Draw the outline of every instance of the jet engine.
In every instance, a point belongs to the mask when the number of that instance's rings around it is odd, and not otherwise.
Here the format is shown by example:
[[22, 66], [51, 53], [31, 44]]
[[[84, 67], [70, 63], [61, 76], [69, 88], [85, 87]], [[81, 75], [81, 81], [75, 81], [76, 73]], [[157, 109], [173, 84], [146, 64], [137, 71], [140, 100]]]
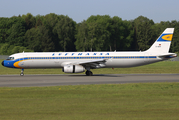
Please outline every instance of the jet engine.
[[83, 66], [79, 65], [65, 65], [62, 69], [63, 72], [68, 73], [80, 73], [85, 71], [85, 68]]

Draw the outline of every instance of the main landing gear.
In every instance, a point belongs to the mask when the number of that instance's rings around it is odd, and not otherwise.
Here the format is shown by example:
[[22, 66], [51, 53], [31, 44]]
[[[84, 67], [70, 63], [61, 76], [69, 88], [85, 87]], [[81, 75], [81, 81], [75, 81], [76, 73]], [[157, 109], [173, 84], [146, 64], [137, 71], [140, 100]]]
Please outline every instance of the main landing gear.
[[24, 69], [22, 69], [20, 75], [20, 76], [24, 76]]
[[86, 73], [87, 76], [93, 76], [93, 73], [91, 71], [87, 70]]

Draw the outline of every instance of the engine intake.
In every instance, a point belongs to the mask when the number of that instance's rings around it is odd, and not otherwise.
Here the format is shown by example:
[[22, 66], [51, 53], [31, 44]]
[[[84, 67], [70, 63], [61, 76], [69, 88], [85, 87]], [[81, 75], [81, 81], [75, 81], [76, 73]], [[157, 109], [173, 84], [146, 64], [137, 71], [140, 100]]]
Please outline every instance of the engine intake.
[[65, 65], [62, 70], [63, 72], [68, 73], [80, 73], [85, 71], [85, 68], [83, 66], [79, 65]]

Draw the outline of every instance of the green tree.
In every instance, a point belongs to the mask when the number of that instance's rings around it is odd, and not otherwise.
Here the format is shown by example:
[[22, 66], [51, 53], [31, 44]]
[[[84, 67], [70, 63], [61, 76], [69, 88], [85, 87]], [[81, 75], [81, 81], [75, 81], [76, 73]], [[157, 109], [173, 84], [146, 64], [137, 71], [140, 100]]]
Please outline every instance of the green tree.
[[10, 27], [8, 27], [8, 22], [9, 18], [0, 18], [0, 43], [5, 43], [6, 38], [7, 40], [8, 34], [7, 32]]
[[28, 30], [27, 31], [25, 35], [25, 39], [26, 43], [25, 41], [25, 47], [26, 47], [35, 51], [36, 52], [42, 51], [41, 46], [41, 39], [40, 38], [41, 34], [38, 28], [32, 28]]
[[39, 38], [41, 42], [41, 47], [42, 51], [46, 52], [50, 52], [55, 51], [54, 45], [55, 46], [53, 41], [52, 40], [51, 36], [49, 36], [49, 30], [44, 27], [45, 26], [39, 26], [41, 27], [37, 27], [39, 28], [39, 33], [40, 31], [39, 36], [41, 38]]
[[133, 21], [134, 33], [134, 41], [136, 42], [133, 42], [137, 45], [134, 45], [136, 49], [140, 50], [144, 50], [148, 49], [150, 45], [149, 44], [151, 40], [152, 42], [153, 38], [152, 25], [154, 25], [154, 24], [153, 20], [151, 20], [145, 17], [141, 16], [140, 16]]
[[26, 23], [26, 27], [27, 29], [31, 29], [31, 28], [35, 27], [36, 21], [35, 17], [30, 13], [25, 14], [27, 15], [22, 15], [22, 17], [25, 21]]
[[171, 27], [174, 27], [175, 28], [174, 31], [173, 37], [170, 49], [171, 52], [175, 52], [179, 53], [179, 21], [173, 20], [175, 21], [171, 21], [171, 25], [170, 23]]
[[0, 51], [1, 55], [7, 55], [8, 54], [8, 50], [10, 46], [8, 43], [4, 43], [6, 44], [1, 45]]
[[74, 44], [75, 38], [76, 22], [75, 22], [70, 18], [67, 16], [61, 16], [60, 20], [58, 22], [55, 27], [53, 31], [55, 33], [57, 33], [59, 40], [59, 42], [61, 46], [62, 49], [63, 47], [63, 51], [66, 51], [73, 47], [73, 48], [75, 47]]
[[33, 28], [27, 31], [25, 35], [25, 38], [28, 44], [25, 45], [30, 49], [34, 50], [35, 52], [39, 52], [41, 51], [46, 52], [50, 52], [54, 51], [54, 45], [53, 41], [52, 41], [50, 36], [48, 35], [49, 31], [44, 27], [46, 26], [40, 26], [36, 28]]
[[93, 51], [93, 50], [96, 51], [107, 50], [109, 49], [105, 46], [110, 46], [107, 44], [109, 44], [111, 32], [110, 33], [111, 27], [111, 20], [110, 16], [107, 15], [103, 16], [98, 15], [96, 16], [90, 16], [87, 20], [86, 22], [88, 27], [88, 43], [90, 47], [90, 50]]
[[54, 44], [54, 49], [55, 51], [59, 51], [60, 49], [59, 41], [60, 41], [58, 37], [58, 34], [55, 32], [54, 31], [55, 27], [60, 19], [61, 16], [59, 16], [53, 13], [52, 13], [45, 15], [43, 19], [42, 18], [39, 20], [42, 20], [43, 27], [44, 25], [45, 27], [48, 31], [48, 35], [51, 39]]
[[12, 23], [12, 26], [7, 32], [9, 35], [5, 41], [11, 45], [22, 46], [24, 46], [24, 36], [26, 32], [26, 27], [25, 22], [22, 18], [18, 17], [15, 18], [16, 22], [15, 21], [13, 25]]
[[111, 40], [110, 46], [113, 47], [110, 49], [115, 50], [129, 50], [131, 46], [131, 43], [133, 39], [133, 32], [132, 25], [130, 21], [124, 21], [120, 18], [116, 16], [112, 18], [112, 25], [111, 36], [110, 40]]
[[[123, 28], [124, 28], [122, 32], [122, 36], [119, 38], [121, 38], [120, 45], [118, 45], [118, 49], [121, 50], [131, 50], [131, 45], [133, 40], [134, 32], [134, 28], [133, 30], [131, 21], [125, 21], [127, 20], [123, 21]], [[120, 49], [121, 48], [123, 49]]]
[[89, 40], [87, 40], [88, 34], [88, 27], [85, 20], [81, 23], [77, 24], [76, 31], [77, 29], [76, 37], [75, 35], [76, 39], [76, 42], [75, 43], [77, 51], [86, 51], [88, 49], [88, 45], [87, 41]]
[[37, 15], [35, 18], [36, 19], [36, 23], [35, 27], [42, 26], [43, 24], [44, 16]]

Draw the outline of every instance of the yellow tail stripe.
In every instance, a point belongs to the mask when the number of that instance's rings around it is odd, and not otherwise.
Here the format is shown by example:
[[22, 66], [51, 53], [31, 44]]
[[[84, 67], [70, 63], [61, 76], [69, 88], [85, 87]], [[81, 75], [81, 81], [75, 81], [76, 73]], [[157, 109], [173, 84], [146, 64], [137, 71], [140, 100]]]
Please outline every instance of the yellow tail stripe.
[[172, 40], [173, 34], [169, 34], [171, 35], [166, 35], [162, 36], [162, 39], [170, 41]]

